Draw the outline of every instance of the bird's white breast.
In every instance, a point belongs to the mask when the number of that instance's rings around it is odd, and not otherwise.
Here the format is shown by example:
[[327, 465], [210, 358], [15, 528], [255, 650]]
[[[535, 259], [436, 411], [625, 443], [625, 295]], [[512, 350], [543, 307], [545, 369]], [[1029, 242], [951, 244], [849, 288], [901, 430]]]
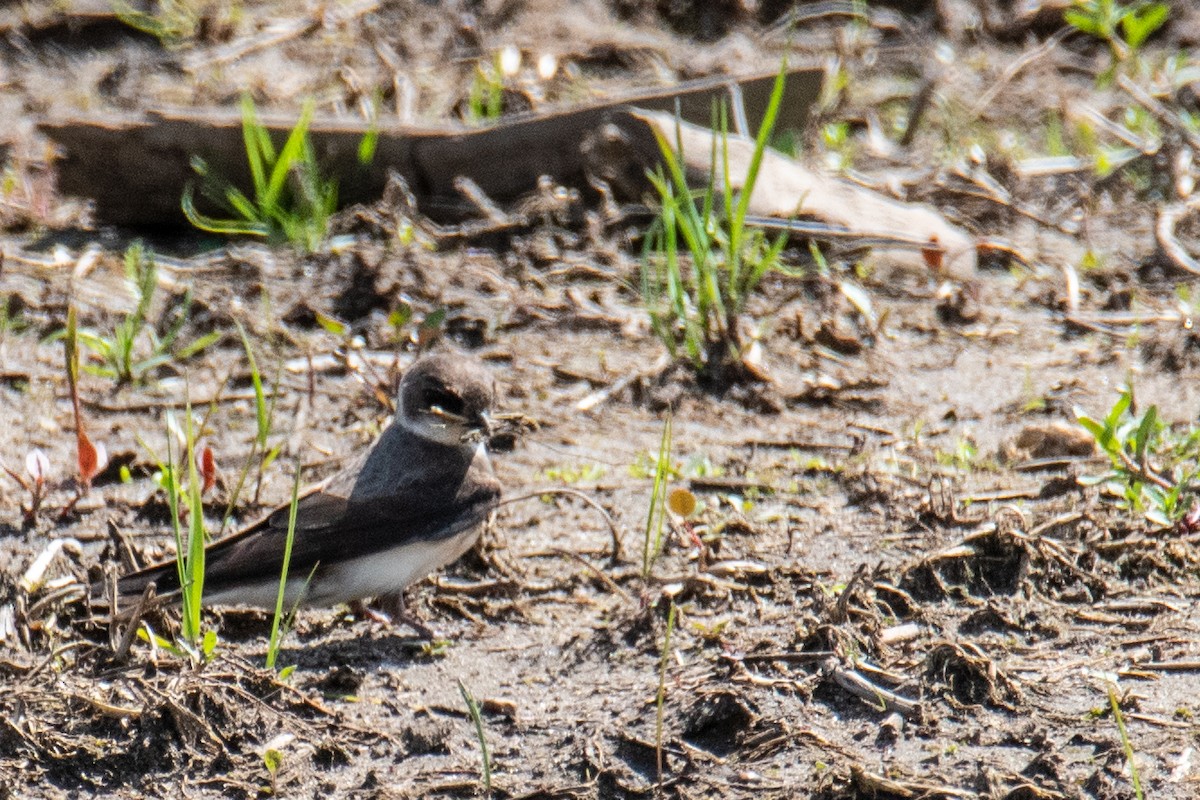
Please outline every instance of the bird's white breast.
[[[471, 547], [481, 531], [481, 526], [477, 525], [444, 539], [410, 541], [396, 547], [334, 565], [322, 565], [310, 582], [308, 575], [289, 574], [284, 608], [291, 608], [301, 596], [305, 605], [325, 606], [398, 592], [436, 569], [457, 559]], [[217, 605], [243, 605], [274, 609], [278, 590], [278, 581], [264, 582], [206, 594], [204, 602]]]

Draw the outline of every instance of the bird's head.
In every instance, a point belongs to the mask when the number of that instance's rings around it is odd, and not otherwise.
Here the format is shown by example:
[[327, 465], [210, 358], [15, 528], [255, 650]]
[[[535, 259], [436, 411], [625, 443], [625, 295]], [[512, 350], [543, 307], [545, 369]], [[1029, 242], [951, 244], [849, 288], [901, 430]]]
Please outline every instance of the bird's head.
[[449, 446], [473, 446], [484, 439], [490, 431], [489, 413], [494, 402], [494, 383], [490, 372], [476, 358], [455, 354], [438, 354], [421, 358], [406, 371], [400, 383], [396, 421], [412, 433], [428, 440]]

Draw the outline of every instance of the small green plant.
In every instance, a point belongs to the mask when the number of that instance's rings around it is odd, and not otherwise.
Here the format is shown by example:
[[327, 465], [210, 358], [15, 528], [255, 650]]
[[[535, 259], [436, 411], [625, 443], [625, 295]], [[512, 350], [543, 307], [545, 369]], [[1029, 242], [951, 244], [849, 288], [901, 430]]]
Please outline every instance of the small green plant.
[[682, 354], [698, 373], [712, 377], [727, 374], [727, 369], [741, 362], [741, 318], [754, 289], [769, 271], [787, 272], [779, 257], [787, 237], [784, 231], [772, 243], [760, 229], [746, 227], [750, 198], [783, 99], [786, 62], [776, 79], [770, 101], [757, 135], [743, 188], [738, 192], [727, 191], [718, 199], [717, 185], [730, 186], [727, 113], [723, 107], [717, 114], [708, 185], [700, 194], [700, 203], [687, 183], [681, 154], [681, 134], [677, 127], [676, 148], [656, 130], [665, 173], [660, 169], [650, 175], [662, 207], [643, 242], [641, 290], [653, 330], [674, 358]]
[[[181, 432], [169, 410], [166, 419], [167, 461], [163, 462], [139, 436], [139, 440], [158, 466], [153, 479], [165, 493], [176, 543], [177, 566], [181, 591], [181, 639], [173, 643], [155, 633], [145, 620], [138, 632], [139, 638], [149, 643], [152, 649], [163, 649], [177, 657], [199, 662], [207, 661], [215, 650], [218, 640], [215, 630], [201, 631], [201, 613], [204, 578], [206, 534], [204, 524], [202, 498], [206, 476], [198, 466], [190, 401], [186, 405], [187, 422]], [[188, 485], [182, 485], [178, 474], [182, 466], [175, 463], [172, 442], [182, 433], [185, 443], [185, 455], [188, 459]], [[188, 511], [188, 539], [185, 547], [181, 517], [181, 506]]]
[[491, 62], [482, 61], [477, 64], [472, 77], [472, 81], [467, 100], [467, 121], [477, 124], [494, 122], [502, 116], [504, 111], [504, 92], [506, 79], [517, 74], [520, 69], [521, 59], [521, 51], [512, 45], [494, 52]]
[[258, 501], [264, 471], [275, 461], [283, 445], [282, 441], [273, 448], [268, 446], [278, 392], [273, 392], [268, 404], [260, 370], [249, 338], [240, 321], [235, 321], [246, 355], [255, 397], [256, 430], [250, 451], [231, 492], [222, 521], [222, 532], [229, 523], [251, 468], [257, 464], [257, 475], [253, 502]]
[[[337, 207], [337, 181], [322, 176], [308, 133], [315, 107], [311, 99], [304, 104], [300, 117], [281, 148], [277, 151], [267, 127], [259, 122], [253, 101], [248, 94], [242, 97], [243, 138], [253, 189], [252, 199], [226, 181], [213, 175], [204, 159], [193, 157], [192, 166], [200, 177], [202, 194], [234, 216], [226, 219], [210, 218], [197, 211], [194, 202], [194, 186], [190, 183], [185, 189], [181, 203], [185, 215], [196, 228], [220, 234], [259, 236], [274, 240], [285, 240], [309, 252], [316, 251], [325, 240], [330, 219]], [[373, 154], [374, 146], [360, 149], [360, 156]]]
[[1109, 683], [1107, 690], [1110, 706], [1117, 725], [1120, 737], [1129, 767], [1132, 786], [1137, 800], [1143, 800], [1144, 795], [1135, 759], [1135, 754], [1130, 740], [1114, 685]]
[[970, 472], [975, 467], [978, 454], [976, 445], [969, 438], [961, 437], [955, 443], [954, 450], [950, 452], [944, 451], [938, 451], [935, 455], [937, 461], [940, 465], [953, 468], [963, 472]]
[[660, 788], [663, 780], [664, 770], [663, 748], [664, 708], [666, 693], [666, 674], [670, 651], [670, 644], [676, 621], [677, 607], [673, 601], [669, 605], [668, 615], [659, 665], [658, 687], [656, 697], [656, 715], [655, 736], [657, 777]]
[[661, 552], [664, 525], [666, 521], [666, 507], [667, 487], [670, 470], [670, 458], [672, 419], [669, 414], [664, 425], [654, 471], [654, 480], [644, 535], [642, 576], [648, 579], [654, 562]]
[[445, 656], [449, 653], [452, 643], [447, 639], [436, 639], [420, 642], [418, 650], [421, 656], [428, 659], [441, 658]]
[[1074, 4], [1063, 12], [1063, 19], [1070, 25], [1080, 31], [1105, 41], [1110, 49], [1114, 67], [1136, 53], [1147, 38], [1166, 22], [1170, 14], [1170, 8], [1166, 3], [1147, 0], [1139, 0], [1127, 5], [1114, 0], [1075, 0]]
[[[157, 266], [153, 255], [141, 241], [135, 241], [124, 253], [124, 264], [127, 282], [136, 299], [136, 306], [119, 321], [110, 333], [105, 334], [85, 329], [77, 329], [78, 341], [99, 358], [99, 364], [85, 363], [82, 369], [93, 374], [110, 378], [122, 385], [140, 382], [162, 365], [191, 358], [218, 341], [224, 335], [219, 331], [212, 331], [187, 345], [177, 346], [178, 338], [188, 318], [192, 301], [190, 289], [185, 295], [182, 302], [173, 313], [173, 317], [161, 334], [149, 318], [157, 286]], [[50, 340], [64, 337], [67, 331], [63, 330], [51, 335]]]
[[839, 169], [845, 169], [853, 166], [853, 140], [851, 136], [851, 128], [849, 122], [843, 121], [827, 123], [821, 130], [821, 139], [826, 151], [834, 156]]
[[549, 481], [559, 482], [568, 485], [584, 482], [592, 482], [600, 480], [606, 474], [606, 469], [604, 465], [595, 462], [578, 465], [570, 465], [546, 468], [542, 474]]
[[481, 772], [481, 781], [485, 796], [491, 796], [491, 758], [484, 731], [484, 727], [481, 710], [479, 704], [462, 680], [458, 679], [457, 683], [462, 697], [467, 707], [468, 713], [474, 725], [481, 752], [482, 761]]
[[277, 795], [278, 783], [278, 774], [283, 764], [283, 755], [280, 750], [273, 748], [267, 748], [262, 754], [264, 765], [267, 770], [270, 783], [268, 789], [269, 794], [273, 796]]
[[0, 344], [8, 335], [19, 333], [28, 327], [26, 320], [22, 317], [20, 301], [13, 302], [15, 296], [8, 296], [0, 297]]
[[[199, 645], [199, 649], [184, 642], [173, 642], [155, 633], [148, 622], [143, 620], [142, 625], [137, 632], [138, 639], [148, 643], [153, 651], [164, 650], [181, 659], [188, 659], [196, 663], [207, 661], [215, 651], [218, 640], [215, 631], [209, 630], [204, 633]], [[152, 660], [156, 660], [157, 656], [153, 656]]]
[[[194, 651], [202, 643], [201, 614], [205, 572], [205, 549], [206, 537], [201, 490], [201, 481], [196, 459], [195, 436], [190, 400], [185, 403], [185, 454], [188, 485], [185, 490], [180, 487], [178, 469], [174, 459], [172, 443], [175, 437], [168, 411], [167, 436], [167, 462], [159, 465], [162, 484], [166, 494], [176, 545], [178, 576], [181, 595], [181, 632], [183, 643]], [[181, 499], [186, 506], [188, 514], [188, 527], [186, 541], [181, 521], [180, 506]]]
[[284, 603], [295, 533], [297, 514], [300, 495], [299, 491], [301, 482], [301, 466], [297, 462], [293, 486], [293, 490], [289, 510], [288, 524], [284, 554], [268, 646], [265, 666], [269, 669], [275, 669], [280, 641], [287, 628], [284, 611]]
[[1111, 469], [1107, 473], [1087, 479], [1089, 483], [1109, 485], [1120, 499], [1121, 506], [1144, 515], [1155, 524], [1170, 525], [1179, 521], [1191, 510], [1197, 493], [1195, 483], [1200, 471], [1200, 427], [1192, 426], [1182, 433], [1173, 432], [1159, 417], [1157, 407], [1152, 405], [1143, 414], [1137, 415], [1132, 388], [1124, 388], [1104, 419], [1098, 421], [1079, 410], [1077, 417], [1080, 424], [1091, 433], [1100, 449], [1110, 457]]
[[469, 122], [480, 124], [492, 122], [500, 118], [503, 108], [503, 93], [504, 85], [498, 69], [489, 64], [479, 64], [475, 69], [468, 97], [467, 112]]
[[1048, 399], [1037, 391], [1031, 370], [1027, 367], [1025, 371], [1022, 388], [1022, 395], [1021, 414], [1034, 414], [1044, 412], [1048, 406]]

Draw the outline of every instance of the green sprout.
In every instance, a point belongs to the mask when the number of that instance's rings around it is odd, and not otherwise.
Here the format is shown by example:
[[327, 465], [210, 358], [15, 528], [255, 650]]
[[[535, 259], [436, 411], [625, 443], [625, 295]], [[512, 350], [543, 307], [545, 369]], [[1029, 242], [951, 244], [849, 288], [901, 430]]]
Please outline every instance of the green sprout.
[[[136, 299], [136, 307], [124, 316], [108, 334], [82, 328], [77, 331], [78, 341], [99, 358], [99, 364], [84, 363], [84, 370], [96, 375], [110, 378], [122, 385], [141, 382], [157, 368], [166, 364], [191, 358], [218, 341], [224, 333], [214, 330], [186, 345], [176, 346], [181, 332], [188, 319], [192, 300], [190, 289], [184, 296], [182, 302], [175, 310], [173, 318], [161, 334], [152, 323], [150, 316], [157, 284], [157, 266], [153, 255], [141, 241], [136, 241], [125, 251], [124, 260], [126, 279]], [[51, 335], [50, 341], [65, 336], [64, 330]]]
[[657, 777], [660, 788], [663, 780], [664, 769], [663, 746], [663, 735], [665, 718], [664, 713], [664, 707], [666, 695], [666, 678], [671, 639], [676, 624], [677, 608], [673, 600], [670, 604], [659, 664], [659, 676], [656, 698], [656, 715], [655, 736]]
[[1113, 68], [1137, 52], [1148, 37], [1161, 27], [1169, 19], [1170, 7], [1166, 3], [1141, 0], [1125, 5], [1115, 0], [1075, 0], [1072, 6], [1062, 12], [1065, 22], [1080, 31], [1102, 40], [1108, 44], [1113, 59]]
[[251, 449], [234, 485], [222, 521], [222, 531], [230, 520], [251, 468], [257, 463], [257, 477], [255, 487], [254, 499], [257, 503], [264, 472], [275, 461], [283, 445], [282, 441], [273, 448], [268, 447], [278, 392], [273, 392], [268, 404], [259, 367], [248, 335], [240, 322], [235, 321], [246, 355], [254, 391], [256, 422], [255, 437], [252, 442]]
[[486, 796], [490, 796], [492, 787], [491, 780], [491, 758], [484, 731], [484, 725], [480, 705], [461, 679], [457, 681], [460, 693], [467, 707], [469, 716], [473, 722], [482, 757], [481, 776], [482, 787]]
[[269, 639], [265, 666], [269, 669], [275, 668], [280, 642], [287, 627], [284, 612], [284, 604], [295, 533], [301, 481], [301, 466], [297, 462], [290, 505], [284, 555]]
[[1132, 786], [1137, 800], [1143, 800], [1144, 796], [1139, 774], [1135, 759], [1135, 755], [1131, 740], [1129, 736], [1114, 685], [1110, 682], [1106, 689], [1111, 709], [1118, 728], [1119, 734], [1129, 767]]
[[1107, 485], [1117, 497], [1122, 507], [1142, 514], [1152, 523], [1165, 526], [1179, 522], [1192, 508], [1196, 494], [1195, 482], [1200, 470], [1200, 427], [1192, 426], [1181, 432], [1172, 431], [1159, 416], [1157, 407], [1152, 405], [1141, 414], [1137, 415], [1132, 388], [1124, 388], [1104, 419], [1094, 419], [1081, 411], [1077, 413], [1079, 424], [1092, 434], [1098, 446], [1110, 458], [1111, 470], [1101, 475], [1087, 478], [1086, 483]]
[[[204, 511], [201, 496], [201, 482], [196, 464], [195, 437], [190, 400], [185, 403], [185, 453], [188, 484], [186, 490], [180, 487], [179, 468], [175, 463], [172, 445], [174, 434], [168, 415], [166, 436], [167, 446], [167, 461], [159, 465], [162, 486], [166, 493], [176, 546], [178, 576], [181, 598], [181, 632], [184, 644], [194, 650], [202, 642], [201, 615], [205, 570], [205, 538]], [[180, 501], [186, 505], [188, 512], [188, 527], [186, 541], [180, 518]]]
[[657, 458], [655, 462], [653, 486], [644, 535], [642, 574], [644, 578], [648, 578], [654, 562], [662, 550], [663, 531], [666, 520], [666, 503], [668, 479], [671, 471], [670, 458], [672, 427], [672, 419], [669, 414], [664, 425]]
[[[316, 106], [311, 99], [304, 104], [300, 117], [281, 148], [277, 151], [267, 127], [258, 121], [254, 103], [248, 94], [242, 97], [243, 138], [253, 189], [253, 198], [248, 197], [240, 190], [212, 174], [207, 163], [197, 155], [192, 161], [193, 168], [201, 178], [201, 193], [234, 216], [223, 220], [198, 213], [194, 203], [194, 186], [189, 183], [180, 202], [185, 215], [196, 228], [220, 234], [258, 236], [274, 240], [285, 240], [309, 252], [315, 252], [325, 240], [330, 219], [337, 207], [337, 181], [322, 176], [308, 132]], [[371, 144], [360, 148], [360, 155], [373, 156], [376, 133], [367, 132]]]
[[655, 132], [666, 173], [660, 168], [649, 176], [662, 206], [646, 237], [642, 253], [641, 290], [653, 331], [674, 358], [682, 354], [698, 374], [710, 377], [725, 375], [729, 367], [740, 363], [742, 345], [740, 320], [757, 285], [769, 271], [789, 272], [779, 258], [787, 237], [784, 231], [772, 242], [760, 229], [746, 227], [750, 198], [783, 100], [786, 72], [786, 61], [777, 77], [762, 124], [758, 131], [743, 188], [718, 198], [717, 185], [731, 186], [726, 109], [717, 111], [708, 185], [698, 196], [688, 187], [682, 157], [682, 136], [677, 126], [675, 149], [663, 134]]

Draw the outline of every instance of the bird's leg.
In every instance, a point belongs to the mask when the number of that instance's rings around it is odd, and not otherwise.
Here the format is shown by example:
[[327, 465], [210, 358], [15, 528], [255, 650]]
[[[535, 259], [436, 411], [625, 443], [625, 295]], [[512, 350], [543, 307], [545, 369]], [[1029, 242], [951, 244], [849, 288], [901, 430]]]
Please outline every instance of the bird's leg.
[[349, 607], [354, 616], [360, 619], [368, 619], [372, 621], [386, 626], [390, 626], [392, 622], [391, 617], [384, 613], [371, 607], [367, 601], [359, 599], [348, 602]]
[[423, 623], [406, 609], [402, 591], [379, 596], [374, 600], [378, 608], [372, 608], [364, 601], [354, 601], [351, 606], [355, 613], [387, 626], [394, 624], [405, 624], [414, 630], [420, 638], [431, 641], [437, 637], [435, 631]]

